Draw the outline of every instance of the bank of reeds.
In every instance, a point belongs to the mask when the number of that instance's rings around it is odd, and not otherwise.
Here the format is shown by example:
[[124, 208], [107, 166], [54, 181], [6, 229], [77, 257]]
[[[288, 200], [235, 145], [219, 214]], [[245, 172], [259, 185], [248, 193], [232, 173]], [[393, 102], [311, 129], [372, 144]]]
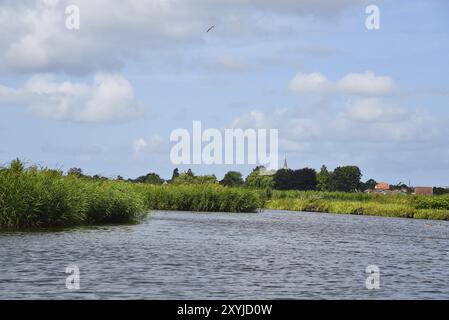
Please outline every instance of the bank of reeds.
[[433, 197], [408, 195], [404, 194], [391, 195], [353, 193], [329, 192], [322, 192], [280, 191], [275, 191], [271, 200], [267, 202], [266, 207], [270, 209], [312, 212], [324, 212], [342, 214], [366, 215], [424, 219], [445, 220], [449, 220], [449, 196], [437, 196]]
[[239, 212], [255, 212], [259, 208], [263, 207], [263, 201], [259, 192], [251, 190], [227, 188], [217, 185], [186, 186], [180, 185], [159, 186], [112, 180], [98, 180], [70, 175], [66, 176], [57, 171], [46, 169], [39, 169], [35, 167], [25, 168], [20, 161], [13, 161], [9, 167], [0, 169], [0, 229], [29, 229], [74, 226], [99, 224], [130, 223], [141, 220], [152, 209], [167, 210]]
[[164, 186], [139, 184], [138, 187], [145, 200], [145, 202], [150, 209], [159, 210], [193, 211], [204, 212], [255, 212], [265, 204], [260, 193], [255, 190], [240, 188], [228, 188], [216, 184], [194, 185], [165, 185]]

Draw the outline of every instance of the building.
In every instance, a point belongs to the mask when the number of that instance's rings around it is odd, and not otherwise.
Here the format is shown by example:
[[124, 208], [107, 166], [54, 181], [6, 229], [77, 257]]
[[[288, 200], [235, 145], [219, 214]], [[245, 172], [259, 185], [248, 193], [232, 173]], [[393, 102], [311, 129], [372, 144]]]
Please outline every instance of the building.
[[433, 194], [433, 188], [431, 187], [415, 187], [415, 192], [413, 192], [417, 195], [423, 195], [432, 196]]
[[375, 187], [375, 190], [383, 191], [390, 190], [390, 186], [389, 184], [384, 182], [379, 182], [381, 183], [377, 183]]

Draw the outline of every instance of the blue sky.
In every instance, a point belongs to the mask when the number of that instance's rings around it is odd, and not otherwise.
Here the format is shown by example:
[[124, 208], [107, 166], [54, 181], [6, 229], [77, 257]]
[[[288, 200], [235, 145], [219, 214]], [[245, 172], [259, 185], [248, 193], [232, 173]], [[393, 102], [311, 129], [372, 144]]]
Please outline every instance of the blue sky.
[[[64, 1], [60, 0], [20, 1], [0, 0], [0, 162], [4, 164], [17, 157], [34, 164], [62, 168], [81, 167], [87, 173], [133, 177], [155, 171], [168, 179], [175, 166], [170, 161], [170, 132], [177, 128], [191, 129], [193, 120], [202, 120], [203, 127], [222, 128], [279, 128], [281, 161], [286, 153], [291, 168], [349, 165], [359, 165], [366, 179], [373, 178], [393, 183], [410, 181], [415, 185], [449, 185], [449, 80], [448, 5], [446, 1], [374, 1], [352, 0], [317, 1], [193, 0]], [[215, 173], [219, 178], [228, 170], [238, 170], [248, 175], [253, 166], [192, 166], [180, 166], [183, 171], [190, 167], [197, 173]], [[80, 30], [66, 30], [65, 25], [65, 8], [70, 3], [80, 7]], [[380, 30], [367, 30], [365, 8], [370, 3], [380, 7]], [[217, 27], [209, 33], [204, 32], [213, 23]]]

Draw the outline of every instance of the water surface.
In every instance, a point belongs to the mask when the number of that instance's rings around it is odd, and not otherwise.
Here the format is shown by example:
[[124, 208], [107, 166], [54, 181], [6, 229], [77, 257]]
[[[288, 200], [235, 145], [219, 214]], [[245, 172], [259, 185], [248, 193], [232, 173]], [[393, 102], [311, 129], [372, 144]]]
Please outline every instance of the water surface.
[[[258, 214], [243, 214], [172, 212], [156, 212], [140, 225], [83, 228], [54, 232], [24, 233], [0, 233], [0, 299], [98, 299], [362, 299], [397, 299], [402, 298], [449, 299], [449, 222], [435, 221], [279, 211], [265, 211]], [[77, 291], [67, 291], [65, 268], [71, 264], [79, 265], [81, 289]], [[377, 265], [380, 269], [380, 290], [367, 290], [365, 286], [366, 275], [365, 270], [368, 265]]]

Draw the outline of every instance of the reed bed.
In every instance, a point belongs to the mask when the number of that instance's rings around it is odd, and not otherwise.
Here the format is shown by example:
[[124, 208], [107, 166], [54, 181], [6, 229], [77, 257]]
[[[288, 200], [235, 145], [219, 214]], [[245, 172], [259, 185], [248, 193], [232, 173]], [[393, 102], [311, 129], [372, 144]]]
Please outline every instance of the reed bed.
[[326, 192], [309, 192], [293, 191], [279, 192], [275, 191], [271, 200], [266, 203], [266, 208], [278, 210], [286, 210], [312, 212], [324, 212], [342, 214], [369, 215], [378, 216], [427, 219], [440, 220], [449, 220], [449, 196], [437, 196], [433, 197], [408, 195], [404, 194], [394, 195], [388, 195], [352, 193]]
[[0, 169], [0, 230], [19, 229], [28, 229], [60, 227], [101, 224], [132, 223], [140, 221], [152, 210], [214, 211], [229, 212], [255, 212], [264, 205], [262, 194], [255, 190], [227, 188], [217, 185], [174, 185], [160, 186], [112, 180], [99, 180], [71, 175], [66, 176], [60, 172], [48, 169], [26, 168], [18, 161], [14, 161], [8, 168]]

